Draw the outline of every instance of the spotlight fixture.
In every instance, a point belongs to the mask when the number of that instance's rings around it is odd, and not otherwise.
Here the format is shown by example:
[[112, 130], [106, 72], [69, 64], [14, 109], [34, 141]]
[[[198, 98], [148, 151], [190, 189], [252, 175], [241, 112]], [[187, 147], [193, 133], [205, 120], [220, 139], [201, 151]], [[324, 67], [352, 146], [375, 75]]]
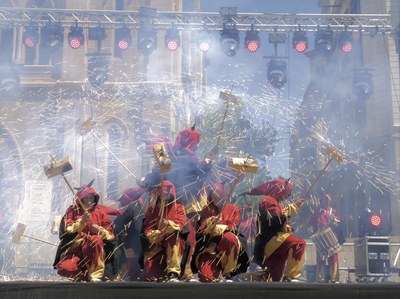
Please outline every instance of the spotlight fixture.
[[378, 209], [374, 209], [370, 207], [366, 207], [363, 211], [360, 216], [360, 222], [361, 226], [360, 228], [360, 232], [362, 236], [373, 236], [382, 235], [384, 227], [383, 226], [384, 221], [382, 215]]
[[124, 51], [128, 49], [131, 43], [131, 33], [129, 29], [125, 27], [121, 27], [123, 28], [117, 28], [115, 31], [114, 50], [114, 54], [115, 56], [119, 56], [121, 55], [121, 51]]
[[64, 38], [63, 30], [61, 26], [62, 25], [58, 25], [50, 24], [45, 26], [42, 30], [41, 41], [42, 39], [41, 44], [42, 44], [49, 49], [54, 52], [55, 51], [62, 47]]
[[358, 96], [361, 99], [367, 100], [372, 94], [373, 92], [373, 81], [372, 74], [366, 69], [355, 70], [353, 81], [353, 90], [354, 94]]
[[211, 48], [212, 42], [211, 34], [208, 30], [204, 29], [205, 30], [200, 31], [197, 36], [197, 44], [199, 48], [202, 52], [206, 52]]
[[340, 33], [339, 40], [339, 46], [341, 50], [345, 53], [348, 53], [352, 51], [353, 45], [354, 40], [350, 31], [344, 31]]
[[70, 31], [68, 34], [68, 42], [69, 46], [73, 49], [78, 49], [83, 45], [84, 41], [83, 29], [79, 27], [75, 26], [71, 27], [70, 26]]
[[285, 84], [287, 81], [287, 63], [284, 61], [272, 59], [268, 64], [267, 71], [267, 79], [270, 84], [274, 87], [279, 89], [283, 88]]
[[103, 56], [96, 55], [96, 56], [89, 57], [87, 73], [88, 71], [88, 79], [90, 83], [96, 86], [99, 86], [105, 82], [108, 78], [108, 64], [107, 59]]
[[247, 31], [245, 37], [245, 45], [248, 51], [254, 53], [252, 52], [256, 52], [260, 47], [260, 38], [258, 35], [259, 32], [255, 30], [254, 29], [254, 25], [252, 25], [250, 30]]
[[177, 50], [180, 45], [180, 38], [178, 30], [175, 29], [175, 28], [171, 28], [167, 30], [165, 37], [165, 46], [168, 50], [173, 51]]
[[299, 53], [302, 53], [306, 51], [308, 47], [308, 39], [306, 35], [306, 31], [302, 31], [298, 30], [300, 31], [295, 31], [294, 34], [292, 41], [292, 45], [295, 50]]
[[235, 24], [224, 24], [223, 26], [223, 30], [221, 31], [220, 44], [221, 49], [226, 55], [230, 57], [235, 56], [239, 48], [239, 32], [236, 28]]
[[23, 34], [23, 42], [26, 47], [30, 49], [32, 49], [36, 47], [38, 42], [38, 31], [36, 27], [30, 26], [26, 28]]
[[137, 48], [145, 55], [150, 55], [157, 47], [157, 35], [154, 26], [150, 25], [146, 25], [141, 27], [138, 33], [137, 44]]
[[316, 32], [315, 41], [314, 40], [315, 45], [315, 49], [319, 52], [327, 56], [333, 53], [333, 51], [335, 47], [334, 38], [333, 40], [334, 35], [333, 31], [329, 29], [325, 29], [327, 30], [319, 30]]

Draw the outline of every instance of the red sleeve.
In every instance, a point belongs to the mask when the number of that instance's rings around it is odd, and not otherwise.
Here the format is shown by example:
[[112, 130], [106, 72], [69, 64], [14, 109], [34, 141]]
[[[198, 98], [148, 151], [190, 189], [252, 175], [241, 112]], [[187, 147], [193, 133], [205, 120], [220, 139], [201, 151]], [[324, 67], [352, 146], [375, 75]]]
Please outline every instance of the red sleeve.
[[72, 226], [77, 219], [81, 218], [81, 215], [78, 215], [76, 211], [73, 206], [70, 206], [67, 210], [65, 216], [65, 227]]
[[218, 223], [227, 225], [229, 230], [235, 230], [238, 228], [240, 221], [240, 212], [239, 208], [235, 205], [231, 204], [227, 204], [224, 209], [222, 213], [222, 220]]
[[172, 206], [171, 210], [167, 215], [166, 219], [169, 220], [170, 220], [179, 225], [181, 231], [186, 222], [186, 218], [183, 205], [179, 204], [176, 204]]

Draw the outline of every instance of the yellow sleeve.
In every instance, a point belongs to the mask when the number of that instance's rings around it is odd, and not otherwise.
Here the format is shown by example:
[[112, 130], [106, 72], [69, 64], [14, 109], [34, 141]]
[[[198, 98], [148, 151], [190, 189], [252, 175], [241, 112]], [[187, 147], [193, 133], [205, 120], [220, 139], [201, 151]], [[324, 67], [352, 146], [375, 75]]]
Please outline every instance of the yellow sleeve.
[[146, 236], [150, 243], [155, 243], [159, 242], [158, 238], [161, 234], [162, 233], [158, 230], [151, 230], [150, 232], [146, 233]]
[[82, 232], [85, 226], [83, 222], [82, 224], [82, 219], [80, 218], [76, 220], [75, 221], [72, 225], [66, 227], [66, 231], [70, 233], [78, 233]]
[[211, 236], [216, 237], [214, 236], [219, 236], [221, 235], [227, 230], [228, 226], [223, 224], [217, 224], [211, 231]]
[[289, 204], [287, 208], [288, 208], [288, 215], [286, 216], [290, 217], [295, 214], [296, 214], [298, 209], [296, 205], [294, 204]]
[[167, 234], [171, 234], [177, 231], [180, 231], [180, 227], [179, 224], [177, 224], [171, 220], [167, 220], [168, 222], [168, 224], [165, 229], [165, 233]]

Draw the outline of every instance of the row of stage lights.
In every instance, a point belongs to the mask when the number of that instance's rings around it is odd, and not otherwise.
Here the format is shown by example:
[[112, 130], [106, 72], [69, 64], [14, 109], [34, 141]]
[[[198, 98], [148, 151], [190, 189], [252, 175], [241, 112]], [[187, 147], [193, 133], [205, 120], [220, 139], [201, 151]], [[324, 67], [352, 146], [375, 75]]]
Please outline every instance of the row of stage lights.
[[[332, 29], [322, 29], [315, 32], [314, 46], [316, 50], [326, 54], [331, 54], [338, 44], [343, 53], [349, 53], [353, 48], [354, 40], [350, 31], [343, 31], [335, 35]], [[234, 24], [224, 24], [223, 28], [220, 32], [220, 49], [229, 57], [235, 56], [240, 46], [240, 35], [239, 31]], [[153, 25], [145, 25], [139, 28], [137, 42], [137, 48], [145, 55], [150, 55], [157, 47], [157, 31]], [[55, 50], [59, 48], [63, 42], [63, 29], [58, 25], [50, 25], [43, 27], [41, 34], [42, 38], [42, 43], [47, 43], [48, 47]], [[131, 45], [131, 30], [125, 27], [115, 29], [115, 47], [120, 51], [127, 50]], [[259, 32], [252, 27], [250, 30], [246, 31], [244, 41], [245, 48], [251, 53], [258, 51], [261, 45]], [[299, 53], [303, 53], [308, 49], [309, 45], [308, 39], [306, 31], [298, 30], [293, 33], [292, 44], [293, 48]], [[176, 28], [172, 27], [166, 30], [165, 39], [165, 47], [171, 51], [176, 51], [180, 46], [181, 37], [179, 32]], [[68, 35], [68, 45], [74, 49], [78, 49], [84, 44], [84, 35], [82, 27], [72, 26]], [[212, 37], [210, 31], [205, 29], [200, 31], [195, 32], [198, 46], [201, 51], [206, 52], [212, 47]], [[28, 48], [33, 48], [39, 43], [39, 37], [38, 28], [31, 26], [25, 28], [23, 39], [24, 44]], [[287, 37], [286, 33], [278, 33], [274, 32], [269, 34], [268, 43], [286, 43]], [[105, 28], [96, 27], [94, 28], [89, 28], [89, 33], [102, 31], [104, 34], [95, 38], [105, 39]]]
[[[352, 52], [354, 40], [351, 33], [346, 30], [335, 34], [331, 29], [321, 29], [315, 32], [314, 43], [315, 50], [327, 56], [332, 54], [337, 45], [345, 53]], [[235, 56], [240, 47], [240, 33], [235, 24], [225, 23], [220, 33], [220, 48], [229, 57]], [[267, 64], [267, 81], [275, 88], [282, 89], [287, 81], [287, 62], [283, 59], [278, 59], [276, 53]], [[157, 47], [157, 32], [153, 24], [142, 25], [138, 30], [137, 41], [137, 49], [144, 55], [149, 56]], [[51, 24], [42, 28], [41, 35], [41, 43], [45, 43], [51, 51], [55, 51], [63, 45], [64, 34], [63, 29], [60, 25]], [[355, 76], [354, 84], [357, 95], [363, 98], [368, 98], [372, 92], [372, 75], [366, 70], [361, 70]], [[132, 46], [131, 29], [125, 27], [115, 28], [114, 55], [118, 56]], [[252, 27], [245, 32], [244, 46], [251, 54], [260, 49], [261, 43], [259, 32]], [[82, 27], [74, 26], [70, 27], [67, 39], [68, 45], [73, 49], [78, 49], [84, 44], [85, 36]], [[212, 36], [211, 31], [204, 29], [193, 32], [198, 48], [205, 54], [212, 46]], [[181, 45], [180, 31], [172, 26], [165, 32], [164, 46], [171, 51], [176, 51]], [[299, 29], [293, 33], [292, 46], [298, 53], [304, 53], [309, 47], [307, 32]], [[25, 28], [23, 39], [25, 46], [30, 49], [34, 49], [39, 42], [38, 28], [30, 26]], [[88, 36], [88, 40], [104, 40], [106, 36], [105, 29], [100, 27], [90, 27]], [[287, 40], [287, 33], [270, 32], [268, 36], [268, 42], [272, 44], [285, 44]], [[100, 58], [92, 57], [93, 64], [99, 64], [95, 60]]]

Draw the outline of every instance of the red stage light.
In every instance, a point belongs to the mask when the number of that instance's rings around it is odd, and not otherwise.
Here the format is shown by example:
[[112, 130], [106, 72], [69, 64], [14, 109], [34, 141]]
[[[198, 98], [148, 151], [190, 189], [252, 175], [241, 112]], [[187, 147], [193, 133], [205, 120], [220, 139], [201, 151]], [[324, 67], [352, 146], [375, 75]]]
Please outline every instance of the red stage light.
[[257, 51], [259, 47], [259, 42], [257, 41], [252, 41], [254, 40], [250, 41], [249, 41], [246, 46], [249, 52], [255, 52]]
[[375, 227], [379, 227], [381, 225], [382, 221], [381, 216], [376, 214], [374, 214], [370, 216], [370, 224]]
[[178, 46], [178, 41], [176, 40], [170, 40], [167, 42], [167, 46], [168, 50], [173, 51], [177, 50]]
[[77, 49], [81, 47], [83, 43], [84, 39], [83, 33], [83, 29], [78, 27], [71, 27], [68, 36], [68, 42], [69, 46], [73, 49]]
[[129, 45], [128, 41], [124, 39], [123, 39], [118, 42], [118, 46], [120, 50], [124, 50], [128, 49]]
[[199, 49], [203, 52], [207, 52], [210, 48], [211, 46], [209, 42], [207, 41], [201, 41], [199, 44]]
[[71, 48], [76, 49], [80, 48], [81, 46], [81, 40], [78, 38], [73, 38], [69, 40], [69, 44]]
[[344, 43], [343, 43], [342, 47], [342, 51], [346, 53], [349, 53], [352, 49], [352, 43], [350, 42], [346, 42]]
[[307, 48], [308, 47], [307, 42], [303, 41], [298, 41], [295, 45], [295, 50], [300, 53], [303, 53]]
[[29, 48], [33, 48], [35, 46], [35, 42], [32, 38], [28, 37], [26, 37], [24, 41], [25, 46]]

